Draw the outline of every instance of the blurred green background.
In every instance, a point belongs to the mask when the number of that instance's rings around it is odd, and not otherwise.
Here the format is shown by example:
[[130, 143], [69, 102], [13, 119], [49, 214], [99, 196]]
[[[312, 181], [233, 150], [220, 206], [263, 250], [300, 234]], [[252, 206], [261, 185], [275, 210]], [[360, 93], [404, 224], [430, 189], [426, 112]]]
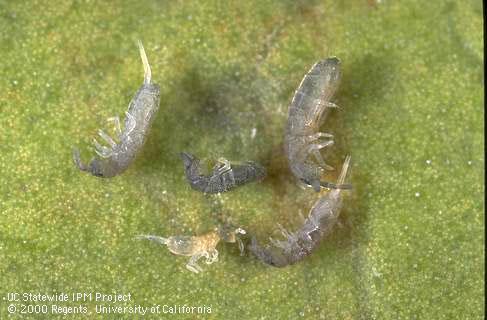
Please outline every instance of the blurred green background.
[[[136, 1], [117, 2], [73, 1], [0, 1], [0, 295], [5, 299], [8, 292], [57, 293], [88, 292], [131, 293], [133, 300], [116, 306], [190, 305], [211, 307], [211, 314], [148, 315], [144, 318], [223, 319], [482, 319], [484, 314], [484, 98], [482, 1], [278, 1]], [[227, 217], [264, 241], [275, 234], [276, 222], [294, 230], [319, 195], [295, 186], [281, 149], [288, 105], [304, 74], [316, 60], [335, 55], [342, 60], [343, 80], [335, 102], [342, 107], [329, 117], [321, 129], [336, 135], [336, 145], [325, 153], [333, 167], [340, 168], [346, 154], [351, 154], [353, 192], [347, 195], [339, 226], [310, 257], [294, 266], [278, 270], [262, 264], [248, 253], [240, 258], [237, 245], [219, 244], [220, 260], [197, 275], [184, 269], [188, 258], [171, 255], [166, 248], [132, 238], [138, 234], [176, 235], [205, 233], [215, 227], [217, 215]], [[71, 162], [71, 148], [78, 145], [86, 162], [94, 153], [90, 145], [97, 129], [109, 127], [106, 118], [122, 114], [144, 77], [135, 40], [142, 39], [153, 71], [153, 80], [162, 86], [161, 105], [145, 147], [131, 167], [120, 177], [103, 180], [78, 171]], [[202, 195], [188, 187], [178, 153], [186, 150], [206, 159], [257, 160], [267, 167], [270, 175], [261, 183], [252, 183], [219, 197]], [[72, 318], [110, 319], [133, 319], [131, 314], [113, 316], [96, 314], [94, 302], [88, 302], [89, 315], [76, 315]], [[10, 318], [63, 318], [55, 315], [20, 315], [18, 311]], [[7, 300], [0, 300], [0, 319], [8, 318]], [[329, 173], [328, 180], [333, 181], [337, 173]]]

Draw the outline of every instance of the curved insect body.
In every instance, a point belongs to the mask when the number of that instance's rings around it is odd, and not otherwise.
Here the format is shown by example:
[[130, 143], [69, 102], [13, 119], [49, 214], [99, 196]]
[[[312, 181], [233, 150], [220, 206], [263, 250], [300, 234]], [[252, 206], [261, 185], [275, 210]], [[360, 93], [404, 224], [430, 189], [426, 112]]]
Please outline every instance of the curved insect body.
[[266, 174], [266, 170], [257, 163], [249, 161], [239, 164], [231, 164], [228, 160], [221, 158], [219, 159], [217, 164], [210, 175], [205, 175], [201, 173], [201, 169], [200, 160], [192, 154], [182, 152], [180, 155], [183, 161], [185, 170], [186, 177], [192, 188], [205, 193], [222, 193], [241, 185], [254, 181], [260, 180], [264, 178]]
[[140, 239], [147, 239], [167, 246], [170, 252], [176, 255], [192, 256], [186, 266], [187, 269], [198, 274], [202, 269], [197, 263], [200, 258], [205, 257], [206, 259], [206, 264], [211, 264], [218, 261], [218, 252], [216, 247], [221, 240], [225, 242], [233, 243], [237, 242], [242, 255], [244, 248], [242, 240], [237, 236], [240, 234], [246, 234], [245, 230], [238, 228], [233, 230], [229, 230], [226, 228], [216, 228], [216, 229], [206, 234], [199, 236], [172, 236], [167, 238], [151, 235], [140, 235], [135, 238]]
[[144, 143], [147, 134], [160, 103], [160, 89], [158, 85], [151, 82], [151, 71], [145, 51], [141, 42], [139, 40], [138, 45], [144, 69], [144, 83], [138, 90], [129, 105], [124, 124], [124, 130], [121, 129], [120, 119], [116, 117], [108, 119], [114, 121], [117, 130], [118, 142], [103, 131], [99, 129], [98, 134], [108, 146], [103, 146], [94, 138], [95, 150], [99, 157], [91, 160], [89, 164], [83, 163], [80, 158], [80, 154], [78, 149], [73, 149], [73, 158], [75, 163], [80, 170], [90, 172], [92, 175], [106, 178], [115, 176], [123, 172], [129, 166]]
[[[342, 206], [342, 190], [338, 189], [333, 189], [329, 193], [317, 200], [311, 209], [309, 215], [305, 220], [301, 228], [294, 232], [287, 231], [279, 225], [281, 232], [286, 239], [284, 240], [275, 240], [270, 238], [271, 243], [275, 246], [268, 245], [264, 247], [260, 246], [255, 237], [252, 237], [252, 242], [249, 250], [258, 258], [265, 263], [277, 267], [282, 267], [293, 264], [301, 260], [312, 252], [323, 238], [330, 233], [337, 222]], [[345, 161], [337, 183], [342, 184], [346, 177], [350, 162], [350, 156], [348, 156]]]
[[295, 93], [289, 109], [288, 120], [285, 135], [285, 150], [292, 173], [303, 183], [314, 188], [318, 192], [321, 187], [336, 189], [348, 189], [350, 185], [338, 185], [320, 180], [322, 170], [334, 170], [331, 166], [327, 165], [320, 153], [320, 149], [330, 146], [334, 143], [332, 134], [317, 131], [325, 118], [329, 109], [337, 107], [331, 100], [338, 88], [341, 75], [340, 70], [340, 62], [338, 58], [334, 57], [317, 62], [304, 77]]

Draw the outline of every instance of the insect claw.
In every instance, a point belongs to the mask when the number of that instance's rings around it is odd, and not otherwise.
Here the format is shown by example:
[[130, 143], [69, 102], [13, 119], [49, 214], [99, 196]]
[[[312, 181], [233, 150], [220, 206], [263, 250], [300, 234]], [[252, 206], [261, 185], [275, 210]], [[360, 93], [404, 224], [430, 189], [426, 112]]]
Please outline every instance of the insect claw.
[[243, 256], [244, 254], [244, 244], [242, 240], [238, 237], [237, 236], [236, 241], [237, 241], [240, 252], [240, 256]]

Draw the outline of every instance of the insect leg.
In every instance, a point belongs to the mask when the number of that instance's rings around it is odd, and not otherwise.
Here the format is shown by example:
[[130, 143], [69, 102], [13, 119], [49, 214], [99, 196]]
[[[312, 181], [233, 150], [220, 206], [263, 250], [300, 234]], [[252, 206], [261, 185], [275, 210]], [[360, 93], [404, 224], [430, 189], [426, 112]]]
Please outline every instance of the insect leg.
[[351, 157], [349, 154], [346, 158], [342, 167], [342, 170], [338, 179], [337, 184], [330, 183], [326, 182], [320, 182], [321, 186], [326, 188], [335, 189], [352, 189], [352, 185], [350, 184], [344, 184], [345, 179], [350, 163]]
[[219, 157], [218, 162], [224, 165], [219, 167], [218, 168], [217, 170], [219, 174], [225, 173], [227, 171], [231, 170], [231, 166], [230, 161], [224, 158], [220, 158]]
[[314, 134], [308, 136], [310, 142], [318, 139], [324, 137], [324, 138], [328, 138], [332, 139], [334, 138], [333, 134], [326, 133], [322, 132], [318, 132]]
[[186, 266], [186, 268], [190, 271], [194, 272], [195, 273], [200, 273], [198, 272], [202, 271], [201, 266], [200, 268], [197, 264], [196, 266], [189, 263]]
[[334, 169], [332, 166], [328, 165], [325, 163], [323, 158], [319, 150], [313, 150], [312, 153], [319, 165], [323, 168], [330, 171], [333, 171]]
[[210, 251], [206, 253], [205, 257], [207, 258], [206, 263], [207, 264], [211, 264], [218, 261], [218, 251], [215, 249], [211, 249]]
[[196, 253], [198, 254], [193, 255], [190, 259], [186, 266], [187, 269], [195, 273], [198, 273], [202, 271], [202, 269], [197, 263], [197, 261], [205, 254], [200, 253]]
[[[230, 162], [223, 158], [218, 158], [218, 162], [224, 165], [218, 167], [218, 163], [215, 167], [214, 172], [210, 178], [209, 185], [217, 185], [222, 188], [226, 190], [231, 187], [235, 186], [235, 181], [233, 173]], [[220, 180], [222, 181], [220, 184]]]
[[81, 160], [80, 155], [80, 151], [77, 149], [73, 149], [73, 160], [76, 165], [79, 169], [83, 171], [87, 171], [88, 170], [88, 166], [85, 165]]
[[98, 131], [99, 136], [104, 140], [113, 148], [117, 145], [115, 141], [107, 134], [104, 131], [100, 129]]
[[293, 233], [291, 233], [284, 228], [281, 224], [277, 223], [277, 225], [283, 236], [288, 239], [293, 239], [295, 238]]
[[317, 98], [319, 99], [315, 99], [313, 108], [306, 117], [307, 119], [305, 123], [306, 125], [310, 125], [313, 123], [320, 123], [323, 115], [327, 107], [336, 108], [338, 108], [338, 106], [328, 101], [325, 101], [321, 98]]
[[322, 143], [312, 144], [307, 147], [307, 152], [313, 154], [313, 155], [317, 161], [320, 166], [327, 170], [334, 170], [334, 168], [326, 164], [319, 151], [319, 150], [323, 148], [334, 144], [334, 140], [330, 140]]
[[120, 118], [118, 116], [114, 116], [107, 119], [109, 121], [113, 121], [115, 124], [116, 131], [118, 136], [120, 137], [122, 133], [121, 126]]
[[323, 101], [323, 99], [319, 98], [320, 99], [316, 99], [315, 101], [317, 108], [318, 109], [322, 109], [322, 113], [324, 109], [328, 107], [329, 108], [339, 108], [339, 106], [334, 103], [333, 103], [329, 101]]
[[218, 170], [222, 176], [223, 184], [230, 187], [235, 185], [235, 179], [233, 171], [231, 167], [230, 161], [227, 160], [227, 159], [221, 158], [217, 160], [222, 163], [223, 163], [223, 166], [218, 169]]
[[239, 247], [240, 252], [240, 256], [243, 256], [244, 254], [244, 244], [242, 240], [238, 237], [236, 237], [236, 240]]
[[[327, 170], [334, 170], [334, 168], [326, 164], [319, 151], [320, 150], [314, 149], [316, 150], [311, 151], [317, 162], [321, 167]], [[308, 136], [309, 141], [311, 142], [319, 139], [320, 138], [328, 138], [333, 139], [334, 136], [331, 134], [322, 132], [318, 132], [316, 133]], [[333, 143], [333, 140], [330, 140], [331, 144]]]
[[285, 241], [277, 240], [273, 239], [275, 238], [269, 237], [269, 238], [270, 244], [271, 242], [274, 246], [284, 249], [287, 247], [283, 244], [285, 244]]
[[307, 149], [308, 153], [309, 153], [315, 150], [319, 150], [326, 147], [334, 144], [334, 141], [332, 140], [324, 142], [312, 144], [307, 147]]
[[211, 260], [210, 255], [208, 251], [204, 251], [202, 254], [202, 256], [206, 258], [206, 259], [205, 263], [207, 264], [211, 264]]
[[104, 158], [108, 158], [112, 155], [112, 151], [110, 148], [103, 146], [95, 139], [93, 139], [95, 147], [95, 151], [100, 157]]
[[320, 186], [325, 188], [332, 189], [352, 189], [352, 185], [350, 184], [336, 184], [328, 182], [322, 181], [320, 181]]

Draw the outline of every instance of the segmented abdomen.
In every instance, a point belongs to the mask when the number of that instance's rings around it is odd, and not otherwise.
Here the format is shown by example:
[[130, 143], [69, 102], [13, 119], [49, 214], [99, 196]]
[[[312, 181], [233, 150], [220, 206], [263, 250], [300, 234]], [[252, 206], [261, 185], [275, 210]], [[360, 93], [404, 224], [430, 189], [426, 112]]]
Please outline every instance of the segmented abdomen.
[[113, 157], [119, 164], [119, 166], [122, 171], [126, 169], [134, 158], [145, 142], [149, 130], [159, 106], [160, 100], [160, 90], [158, 85], [152, 84], [144, 84], [139, 89], [129, 105], [125, 121], [125, 127], [121, 137], [121, 142], [114, 149]]
[[[338, 189], [334, 189], [316, 201], [310, 211], [302, 226], [296, 232], [289, 232], [280, 227], [285, 240], [271, 240], [272, 245], [261, 246], [253, 236], [250, 250], [258, 259], [267, 264], [277, 267], [283, 267], [298, 262], [311, 253], [317, 247], [321, 240], [327, 236], [336, 224], [342, 207], [342, 190]], [[350, 157], [348, 156], [345, 161], [337, 183], [343, 184], [350, 164]]]
[[[334, 199], [332, 200], [325, 196], [317, 201], [311, 210], [310, 214], [301, 227], [296, 231], [291, 233], [284, 231], [285, 240], [272, 240], [273, 245], [268, 245], [264, 247], [260, 246], [255, 238], [252, 238], [252, 243], [249, 250], [262, 261], [276, 267], [283, 267], [298, 262], [310, 254], [317, 247], [321, 240], [327, 236], [336, 224], [341, 205], [341, 199]], [[340, 203], [335, 202], [338, 200]]]
[[318, 129], [320, 122], [324, 120], [326, 115], [319, 111], [320, 107], [330, 102], [331, 99], [337, 90], [339, 85], [340, 77], [340, 61], [335, 57], [316, 62], [304, 77], [295, 93], [289, 108], [288, 119], [286, 130], [286, 137], [291, 136], [308, 135], [314, 133]]
[[126, 130], [131, 124], [130, 118], [135, 119], [135, 127], [127, 129], [122, 136], [133, 135], [131, 136], [140, 135], [144, 138], [148, 130], [159, 107], [160, 101], [160, 89], [158, 85], [150, 83], [152, 84], [143, 84], [139, 89], [130, 103], [127, 112], [130, 116], [125, 119]]

